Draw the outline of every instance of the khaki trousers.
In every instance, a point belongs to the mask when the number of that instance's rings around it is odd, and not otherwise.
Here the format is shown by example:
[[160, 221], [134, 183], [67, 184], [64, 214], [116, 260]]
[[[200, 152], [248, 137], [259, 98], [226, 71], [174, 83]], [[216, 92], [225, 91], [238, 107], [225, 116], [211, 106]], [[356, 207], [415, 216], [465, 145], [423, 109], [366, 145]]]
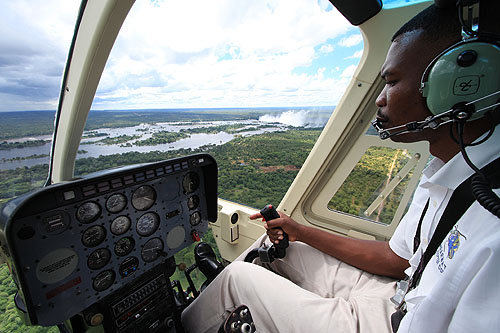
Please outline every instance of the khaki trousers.
[[[285, 258], [276, 260], [271, 264], [264, 267], [257, 263], [252, 264], [243, 262], [246, 252], [225, 268], [217, 277], [182, 314], [182, 322], [187, 332], [216, 332], [229, 313], [242, 304], [249, 306], [257, 332], [301, 332], [305, 333], [316, 332], [390, 332], [390, 316], [395, 310], [389, 299], [395, 292], [396, 280], [370, 274], [344, 263], [301, 242], [291, 242]], [[249, 250], [259, 246], [264, 242], [270, 242], [264, 233]]]

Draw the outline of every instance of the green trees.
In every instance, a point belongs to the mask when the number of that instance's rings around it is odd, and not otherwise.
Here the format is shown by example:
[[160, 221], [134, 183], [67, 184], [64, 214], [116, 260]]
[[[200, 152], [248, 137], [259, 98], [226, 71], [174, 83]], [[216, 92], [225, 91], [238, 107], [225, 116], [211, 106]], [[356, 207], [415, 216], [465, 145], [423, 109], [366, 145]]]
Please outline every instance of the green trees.
[[164, 131], [160, 132], [157, 132], [153, 133], [151, 138], [146, 139], [135, 142], [134, 145], [139, 146], [153, 146], [155, 145], [171, 143], [187, 137], [189, 137], [189, 135], [183, 132], [171, 132]]
[[13, 170], [0, 170], [0, 204], [1, 204], [11, 198], [30, 191], [36, 188], [40, 188], [43, 184], [47, 176], [48, 168], [48, 164], [43, 165], [37, 165], [29, 168], [27, 167], [17, 168]]
[[256, 208], [261, 208], [266, 204], [278, 205], [295, 177], [320, 133], [320, 130], [291, 130], [284, 132], [277, 132], [248, 137], [239, 137], [223, 145], [213, 147], [209, 151], [215, 158], [219, 167], [219, 197]]
[[17, 290], [9, 272], [7, 264], [0, 265], [0, 333], [22, 332], [39, 333], [45, 332], [50, 333], [58, 332], [58, 328], [47, 328], [36, 326], [30, 326], [28, 327], [23, 324], [17, 313], [14, 302], [14, 296]]
[[45, 144], [50, 141], [42, 140], [29, 140], [31, 141], [19, 142], [8, 142], [6, 141], [0, 142], [0, 150], [4, 150], [11, 149], [19, 148], [32, 147], [41, 146], [45, 145]]
[[[370, 147], [362, 157], [350, 174], [328, 204], [328, 208], [353, 215], [367, 217], [364, 212], [399, 171], [406, 164], [409, 159], [408, 151], [394, 149], [383, 147]], [[402, 194], [409, 177], [407, 176], [373, 213], [369, 217], [370, 219], [387, 224], [391, 222], [397, 208], [401, 199]]]

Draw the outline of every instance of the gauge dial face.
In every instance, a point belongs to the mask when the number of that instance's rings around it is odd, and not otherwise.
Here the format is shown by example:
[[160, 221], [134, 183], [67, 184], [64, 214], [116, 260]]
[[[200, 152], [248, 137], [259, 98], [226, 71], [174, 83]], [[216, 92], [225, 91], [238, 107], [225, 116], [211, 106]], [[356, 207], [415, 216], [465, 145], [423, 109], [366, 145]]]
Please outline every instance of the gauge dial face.
[[110, 270], [107, 270], [100, 273], [94, 278], [93, 285], [94, 290], [99, 291], [103, 291], [109, 288], [113, 283], [115, 279], [115, 275], [114, 271]]
[[84, 203], [78, 207], [76, 214], [78, 221], [84, 224], [90, 223], [94, 221], [99, 217], [101, 213], [101, 209], [100, 205], [95, 202], [91, 201]]
[[200, 200], [198, 196], [196, 195], [192, 195], [194, 196], [189, 197], [187, 201], [187, 205], [190, 210], [197, 208], [199, 206]]
[[116, 242], [114, 250], [116, 255], [120, 256], [124, 256], [130, 253], [133, 249], [135, 245], [135, 242], [133, 238], [129, 237], [125, 237], [123, 238], [122, 238]]
[[119, 268], [119, 272], [121, 276], [125, 277], [133, 273], [137, 270], [139, 262], [138, 258], [134, 257], [128, 257], [121, 263]]
[[115, 218], [112, 222], [110, 228], [111, 232], [116, 235], [120, 235], [128, 231], [131, 225], [131, 221], [129, 217], [127, 216], [122, 215]]
[[125, 208], [127, 203], [127, 199], [123, 194], [119, 193], [115, 193], [108, 198], [106, 202], [106, 209], [111, 213], [117, 213], [121, 211]]
[[155, 202], [156, 196], [156, 192], [151, 186], [147, 185], [143, 185], [136, 189], [133, 194], [131, 199], [132, 205], [136, 210], [142, 211], [146, 210], [152, 207]]
[[198, 225], [201, 221], [201, 214], [197, 211], [190, 215], [190, 224], [193, 226]]
[[100, 226], [93, 226], [85, 230], [82, 236], [82, 242], [84, 246], [89, 247], [94, 247], [98, 245], [105, 240], [106, 235], [106, 231], [104, 227]]
[[149, 236], [155, 232], [158, 228], [160, 222], [160, 218], [159, 217], [156, 213], [152, 212], [149, 212], [144, 214], [138, 219], [136, 227], [137, 233], [142, 236]]
[[186, 194], [194, 192], [198, 187], [200, 182], [199, 175], [193, 172], [189, 172], [188, 174], [184, 176], [182, 183], [185, 195]]
[[111, 257], [111, 252], [106, 248], [100, 248], [91, 253], [88, 258], [87, 263], [88, 267], [93, 270], [97, 270], [103, 267], [110, 261]]
[[152, 238], [145, 243], [142, 250], [141, 255], [142, 259], [147, 262], [151, 262], [157, 259], [161, 254], [163, 250], [164, 246], [162, 241], [158, 238]]

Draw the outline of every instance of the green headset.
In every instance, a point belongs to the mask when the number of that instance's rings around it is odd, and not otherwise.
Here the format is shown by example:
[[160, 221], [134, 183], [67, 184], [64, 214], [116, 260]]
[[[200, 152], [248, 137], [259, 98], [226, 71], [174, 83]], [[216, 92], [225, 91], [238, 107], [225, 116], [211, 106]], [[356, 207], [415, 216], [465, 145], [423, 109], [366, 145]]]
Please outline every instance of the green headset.
[[455, 109], [468, 113], [457, 115], [470, 120], [477, 119], [485, 115], [486, 111], [490, 110], [498, 105], [497, 103], [500, 98], [500, 48], [497, 42], [475, 37], [455, 44], [441, 53], [428, 65], [422, 77], [420, 90], [431, 113], [436, 116]]
[[470, 184], [471, 191], [478, 203], [495, 216], [500, 218], [500, 198], [493, 192], [490, 179], [474, 165], [467, 155], [465, 147], [481, 144], [490, 138], [496, 126], [492, 122], [490, 131], [482, 140], [468, 145], [463, 142], [463, 135], [465, 122], [481, 118], [493, 110], [500, 110], [500, 47], [497, 38], [474, 36], [452, 46], [440, 54], [428, 65], [422, 77], [420, 91], [425, 99], [428, 108], [433, 115], [421, 123], [417, 123], [416, 127], [421, 126], [438, 127], [445, 122], [453, 122], [458, 134], [458, 139], [454, 138], [453, 131], [449, 132], [459, 145], [462, 155], [465, 161], [475, 172]]
[[406, 124], [390, 128], [384, 128], [378, 119], [371, 121], [381, 139], [387, 139], [393, 136], [415, 131], [420, 131], [426, 128], [431, 128], [435, 129], [446, 123], [468, 121], [478, 119], [488, 114], [490, 110], [499, 109], [500, 101], [500, 37], [489, 34], [482, 36], [470, 36], [446, 49], [433, 59], [426, 68], [421, 79], [420, 91], [432, 115], [424, 120], [411, 122]]

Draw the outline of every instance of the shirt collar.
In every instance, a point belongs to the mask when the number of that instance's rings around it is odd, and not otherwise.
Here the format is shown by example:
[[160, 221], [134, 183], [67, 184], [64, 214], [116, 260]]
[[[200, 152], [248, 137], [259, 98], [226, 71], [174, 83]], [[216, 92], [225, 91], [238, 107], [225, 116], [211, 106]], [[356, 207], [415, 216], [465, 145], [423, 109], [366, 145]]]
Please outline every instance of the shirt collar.
[[[471, 176], [474, 172], [467, 164], [463, 158], [462, 153], [458, 152], [449, 162], [445, 163], [438, 158], [434, 158], [429, 164], [423, 172], [423, 176], [428, 179], [422, 179], [421, 187], [427, 188], [435, 184], [443, 186], [448, 188], [454, 190], [466, 179]], [[467, 154], [472, 162], [480, 169], [496, 158], [500, 156], [500, 125], [497, 125], [493, 134], [487, 141], [477, 146], [471, 146], [466, 148]], [[477, 139], [481, 140], [486, 134]]]

